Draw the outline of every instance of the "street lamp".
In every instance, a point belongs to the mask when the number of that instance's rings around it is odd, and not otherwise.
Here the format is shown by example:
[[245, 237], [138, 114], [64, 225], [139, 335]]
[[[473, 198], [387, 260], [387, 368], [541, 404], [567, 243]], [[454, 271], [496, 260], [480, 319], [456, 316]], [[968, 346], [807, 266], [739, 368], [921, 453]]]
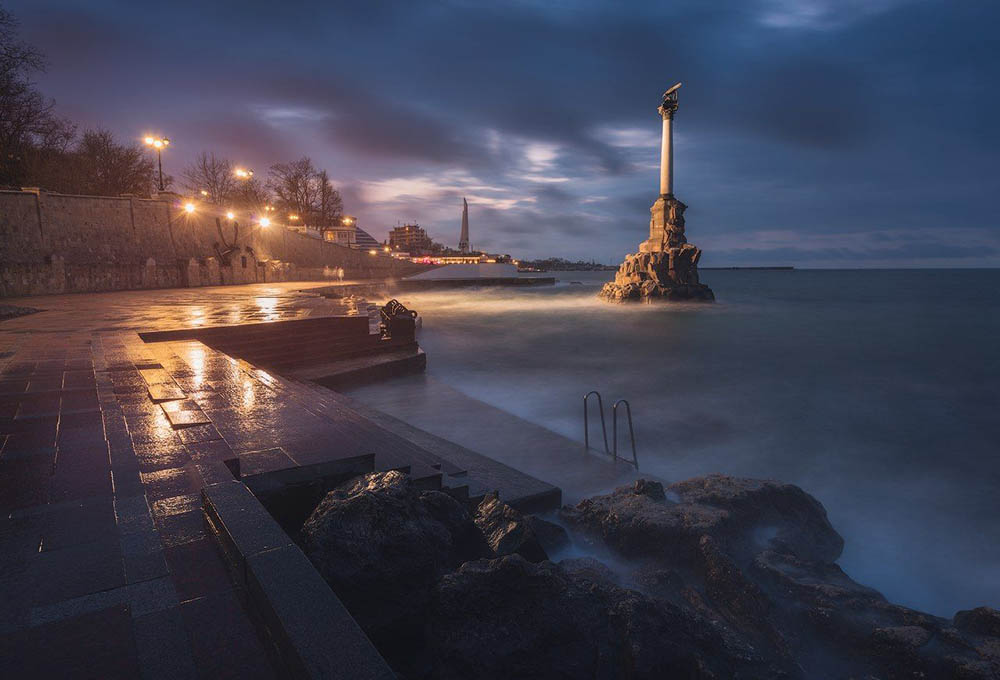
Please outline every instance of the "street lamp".
[[186, 213], [190, 214], [194, 212], [195, 211], [195, 207], [194, 203], [190, 202], [187, 202], [183, 207]]
[[232, 211], [227, 211], [226, 214], [227, 219], [232, 220], [235, 218], [235, 213]]
[[253, 169], [236, 168], [234, 173], [237, 178], [247, 180], [251, 178], [254, 174]]
[[262, 227], [266, 228], [270, 226], [270, 219], [266, 217], [262, 217], [259, 221], [259, 225]]
[[161, 155], [162, 149], [170, 144], [170, 140], [167, 138], [158, 138], [150, 136], [146, 136], [144, 139], [145, 144], [156, 149], [158, 161], [159, 175], [159, 191], [165, 191], [162, 167], [162, 160]]

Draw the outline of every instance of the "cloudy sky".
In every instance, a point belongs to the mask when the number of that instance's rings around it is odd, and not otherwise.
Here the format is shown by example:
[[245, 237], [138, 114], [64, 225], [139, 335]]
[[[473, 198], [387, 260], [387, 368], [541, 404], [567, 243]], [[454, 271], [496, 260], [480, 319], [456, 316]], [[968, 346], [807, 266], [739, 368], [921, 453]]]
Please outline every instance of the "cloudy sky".
[[675, 194], [688, 204], [688, 237], [704, 249], [703, 265], [890, 266], [1000, 266], [1000, 39], [1000, 3], [990, 0], [702, 0], [646, 2], [571, 0], [437, 0], [321, 2], [86, 0], [15, 0], [4, 5], [21, 20], [23, 35], [47, 54], [52, 66], [37, 82], [64, 115], [86, 126], [103, 125], [125, 139], [158, 132], [174, 139], [164, 163], [174, 175], [202, 149], [257, 169], [306, 154], [329, 170], [361, 225], [381, 240], [398, 220], [417, 220], [439, 241], [457, 245], [462, 196], [469, 198], [473, 246], [523, 257], [557, 256], [617, 262], [647, 236], [650, 205], [658, 192], [659, 95], [669, 84], [684, 81], [675, 127]]

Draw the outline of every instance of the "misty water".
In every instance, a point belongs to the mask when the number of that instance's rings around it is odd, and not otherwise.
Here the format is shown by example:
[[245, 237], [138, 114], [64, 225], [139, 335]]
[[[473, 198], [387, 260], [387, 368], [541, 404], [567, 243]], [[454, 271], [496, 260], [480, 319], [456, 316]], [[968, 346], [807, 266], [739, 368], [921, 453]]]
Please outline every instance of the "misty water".
[[[1000, 602], [1000, 270], [796, 271], [706, 271], [701, 275], [719, 297], [717, 305], [610, 305], [595, 299], [596, 291], [612, 273], [559, 272], [556, 287], [461, 290], [405, 294], [399, 298], [424, 317], [418, 341], [428, 354], [427, 377], [582, 442], [581, 395], [596, 388], [608, 399], [628, 398], [633, 409], [641, 470], [672, 481], [713, 472], [780, 479], [798, 484], [821, 500], [847, 545], [840, 563], [854, 579], [878, 589], [893, 601], [950, 617], [958, 609]], [[408, 389], [405, 379], [354, 390], [355, 397], [377, 404], [383, 394]], [[446, 437], [449, 421], [464, 419], [459, 411], [414, 424]]]

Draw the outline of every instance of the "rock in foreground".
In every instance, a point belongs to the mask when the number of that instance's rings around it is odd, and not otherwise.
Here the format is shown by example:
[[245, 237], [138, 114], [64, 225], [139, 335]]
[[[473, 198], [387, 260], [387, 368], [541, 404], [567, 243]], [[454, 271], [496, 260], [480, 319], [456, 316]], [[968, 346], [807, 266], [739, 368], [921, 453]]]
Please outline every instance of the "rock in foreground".
[[331, 492], [323, 499], [303, 526], [301, 533], [305, 551], [320, 572], [366, 631], [376, 640], [396, 635], [407, 636], [417, 627], [430, 591], [440, 576], [467, 561], [492, 554], [464, 506], [448, 495], [437, 491], [421, 491], [413, 488], [407, 475], [394, 471], [367, 475], [351, 481]]
[[854, 582], [834, 562], [842, 552], [843, 540], [832, 528], [820, 503], [794, 485], [713, 475], [677, 483], [665, 488], [645, 480], [564, 509], [561, 516], [569, 524], [634, 562], [632, 579], [655, 599], [719, 623], [725, 637], [748, 645], [780, 667], [797, 669], [794, 678], [1000, 678], [1000, 642], [995, 611], [986, 609], [960, 613], [954, 622], [889, 603], [876, 591]]
[[[517, 554], [493, 560], [472, 561], [441, 580], [429, 613], [427, 635], [429, 655], [435, 660], [429, 677], [439, 680], [560, 678], [566, 680], [591, 680], [738, 677], [738, 669], [729, 664], [732, 659], [717, 653], [725, 643], [708, 622], [695, 622], [690, 614], [657, 602], [637, 591], [624, 589], [592, 576], [586, 569], [570, 570], [548, 561], [533, 565]], [[757, 677], [783, 677], [763, 672]]]
[[981, 679], [1000, 677], [1000, 613], [987, 607], [961, 612], [951, 621], [892, 604], [876, 591], [855, 582], [836, 565], [844, 544], [818, 501], [795, 485], [714, 475], [669, 485], [643, 480], [561, 510], [561, 520], [571, 531], [574, 549], [605, 555], [613, 569], [589, 556], [550, 562], [569, 540], [560, 527], [507, 506], [490, 493], [472, 511], [445, 493], [414, 490], [405, 474], [391, 472], [367, 474], [327, 494], [301, 530], [307, 553], [395, 669], [407, 678], [562, 678], [566, 679], [755, 678], [936, 678]]

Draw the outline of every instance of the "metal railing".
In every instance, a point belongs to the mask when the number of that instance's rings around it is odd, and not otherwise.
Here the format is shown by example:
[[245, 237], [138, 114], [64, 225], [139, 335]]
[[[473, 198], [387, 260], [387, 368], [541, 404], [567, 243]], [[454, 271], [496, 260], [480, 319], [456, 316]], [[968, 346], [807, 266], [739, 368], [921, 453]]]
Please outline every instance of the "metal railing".
[[[613, 426], [613, 448], [609, 447], [606, 428], [605, 414], [603, 408], [603, 400], [601, 394], [595, 390], [584, 395], [583, 400], [585, 443], [585, 450], [590, 452], [589, 435], [589, 416], [588, 401], [590, 396], [597, 396], [599, 411], [601, 418], [602, 434], [605, 453], [612, 457], [614, 461], [621, 460], [634, 466], [638, 471], [638, 465], [633, 424], [630, 405], [626, 399], [620, 399], [615, 402], [612, 408]], [[617, 410], [620, 404], [624, 404], [628, 424], [632, 454], [632, 461], [618, 455], [618, 441]]]
[[617, 409], [620, 404], [624, 404], [625, 406], [629, 429], [633, 459], [631, 462], [638, 471], [638, 464], [636, 452], [634, 431], [631, 413], [630, 405], [628, 401], [624, 399], [619, 399], [613, 406], [613, 453], [615, 460], [627, 460], [618, 456], [617, 415]]
[[599, 392], [595, 391], [590, 391], [583, 398], [584, 421], [585, 437], [585, 446], [586, 450], [590, 451], [589, 438], [588, 399], [592, 395], [596, 395], [598, 402], [605, 452], [610, 455], [611, 453], [608, 443], [606, 429], [605, 417], [603, 409], [603, 401]]

